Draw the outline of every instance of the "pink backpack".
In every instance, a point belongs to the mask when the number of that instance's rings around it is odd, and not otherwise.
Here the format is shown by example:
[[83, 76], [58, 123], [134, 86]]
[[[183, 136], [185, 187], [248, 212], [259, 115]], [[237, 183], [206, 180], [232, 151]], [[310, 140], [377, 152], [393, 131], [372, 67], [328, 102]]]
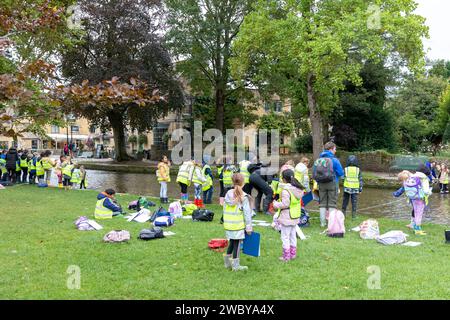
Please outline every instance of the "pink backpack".
[[334, 209], [335, 210], [330, 210], [329, 214], [327, 235], [330, 237], [336, 237], [340, 238], [344, 237], [345, 231], [345, 217], [343, 213], [341, 211]]
[[169, 211], [172, 217], [173, 216], [175, 218], [179, 218], [183, 216], [183, 214], [182, 207], [180, 202], [177, 201], [175, 202], [170, 203], [169, 207]]

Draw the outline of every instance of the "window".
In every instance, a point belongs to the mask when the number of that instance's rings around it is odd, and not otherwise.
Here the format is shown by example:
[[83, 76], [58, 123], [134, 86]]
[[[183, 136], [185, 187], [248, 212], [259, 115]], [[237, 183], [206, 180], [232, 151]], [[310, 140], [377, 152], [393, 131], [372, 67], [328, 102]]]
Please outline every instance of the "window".
[[45, 149], [49, 148], [49, 141], [47, 140], [43, 140], [43, 149]]
[[282, 112], [283, 110], [283, 105], [282, 101], [278, 100], [279, 101], [275, 101], [274, 106], [274, 111], [277, 112]]
[[34, 150], [38, 149], [38, 140], [34, 139], [31, 141], [31, 148]]
[[91, 125], [89, 129], [89, 132], [93, 134], [95, 133], [96, 129], [97, 128], [93, 125]]
[[54, 134], [58, 134], [60, 132], [60, 128], [58, 126], [54, 125], [52, 125], [51, 128], [51, 133]]
[[164, 148], [167, 148], [167, 144], [168, 142], [167, 138], [168, 128], [168, 124], [159, 124], [158, 126], [154, 128], [153, 132], [153, 136], [154, 142], [153, 140], [154, 145], [160, 146]]
[[264, 102], [264, 108], [265, 112], [269, 112], [271, 110], [271, 106], [270, 102]]
[[71, 126], [71, 132], [75, 132], [75, 133], [79, 132], [79, 126]]

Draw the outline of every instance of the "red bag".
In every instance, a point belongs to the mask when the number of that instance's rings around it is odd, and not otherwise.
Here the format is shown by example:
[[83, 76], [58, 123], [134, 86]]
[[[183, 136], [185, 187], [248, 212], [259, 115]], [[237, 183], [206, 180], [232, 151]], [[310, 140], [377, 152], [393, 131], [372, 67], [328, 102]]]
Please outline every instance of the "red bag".
[[228, 245], [228, 240], [226, 239], [211, 239], [208, 243], [208, 247], [213, 250], [217, 252], [223, 252]]

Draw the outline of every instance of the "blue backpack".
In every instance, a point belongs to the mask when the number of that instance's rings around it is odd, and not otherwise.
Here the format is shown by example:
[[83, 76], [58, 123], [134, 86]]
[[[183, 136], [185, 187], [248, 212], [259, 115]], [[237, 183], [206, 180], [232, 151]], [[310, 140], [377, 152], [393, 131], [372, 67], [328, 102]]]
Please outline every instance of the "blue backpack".
[[409, 177], [404, 183], [404, 187], [405, 193], [408, 198], [412, 200], [423, 199], [425, 196], [424, 192], [422, 188], [422, 183], [419, 177]]

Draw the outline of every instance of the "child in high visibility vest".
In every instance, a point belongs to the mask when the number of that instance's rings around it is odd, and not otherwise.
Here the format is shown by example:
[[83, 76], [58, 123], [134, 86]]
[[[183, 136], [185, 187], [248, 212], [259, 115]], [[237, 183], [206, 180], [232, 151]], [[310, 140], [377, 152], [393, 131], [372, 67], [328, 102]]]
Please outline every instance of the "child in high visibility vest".
[[167, 188], [167, 184], [171, 181], [170, 178], [170, 163], [167, 157], [167, 156], [164, 155], [161, 159], [162, 160], [158, 163], [157, 172], [157, 177], [158, 181], [160, 184], [160, 202], [163, 203], [168, 203]]
[[63, 178], [63, 186], [65, 190], [69, 190], [71, 188], [72, 184], [71, 180], [72, 178], [72, 174], [74, 170], [74, 166], [71, 161], [71, 157], [67, 157], [66, 161], [61, 165]]
[[[28, 172], [28, 157], [26, 152], [23, 152], [19, 159], [19, 163], [21, 170], [22, 175], [21, 180], [22, 183], [26, 183], [27, 182]], [[20, 176], [20, 173], [19, 174]]]
[[72, 176], [70, 181], [73, 188], [76, 188], [77, 186], [80, 182], [80, 174], [79, 165], [75, 164], [72, 172]]
[[344, 170], [345, 179], [344, 180], [344, 191], [343, 198], [342, 211], [346, 216], [346, 210], [351, 197], [352, 211], [352, 220], [356, 217], [357, 208], [358, 194], [362, 192], [363, 185], [362, 174], [358, 164], [358, 161], [355, 155], [350, 155], [347, 160], [347, 165]]
[[30, 153], [29, 155], [28, 153], [28, 174], [29, 174], [28, 178], [29, 184], [35, 184], [36, 172], [36, 157], [34, 154]]
[[206, 179], [203, 174], [202, 170], [202, 166], [199, 162], [195, 161], [194, 164], [194, 171], [192, 181], [194, 184], [195, 196], [194, 203], [198, 208], [202, 208], [204, 207], [202, 197], [202, 186], [206, 181]]
[[233, 189], [229, 190], [226, 194], [223, 207], [223, 213], [224, 227], [229, 244], [225, 255], [224, 256], [224, 264], [226, 268], [230, 268], [234, 271], [248, 270], [248, 266], [241, 266], [239, 257], [241, 244], [242, 241], [245, 237], [246, 232], [249, 236], [252, 232], [252, 199], [250, 195], [246, 194], [243, 190], [245, 180], [243, 175], [239, 173], [234, 173], [232, 177]]
[[179, 183], [181, 189], [181, 193], [180, 198], [181, 198], [181, 202], [185, 204], [188, 200], [188, 188], [190, 185], [192, 181], [193, 173], [194, 169], [194, 165], [193, 161], [189, 160], [190, 161], [184, 161], [180, 167], [178, 173], [176, 181], [177, 182]]
[[439, 181], [441, 185], [441, 188], [440, 193], [443, 194], [448, 194], [449, 192], [448, 186], [449, 182], [449, 170], [446, 164], [444, 163], [442, 163], [440, 167], [440, 170]]
[[213, 182], [213, 177], [211, 168], [209, 164], [208, 163], [210, 160], [210, 156], [206, 155], [205, 154], [203, 161], [203, 166], [202, 173], [206, 180], [206, 182], [202, 185], [203, 197], [203, 203], [206, 204], [211, 204], [212, 202], [212, 196], [214, 191]]
[[87, 187], [87, 174], [84, 166], [82, 164], [80, 167], [80, 189], [86, 189]]
[[282, 255], [279, 259], [285, 262], [296, 258], [297, 252], [297, 243], [296, 226], [300, 223], [301, 209], [301, 200], [304, 188], [300, 182], [295, 178], [293, 170], [288, 169], [283, 171], [282, 176], [282, 180], [284, 184], [281, 193], [281, 201], [274, 201], [273, 203], [274, 209], [279, 209], [275, 216], [274, 222], [279, 224], [281, 229], [282, 251]]

